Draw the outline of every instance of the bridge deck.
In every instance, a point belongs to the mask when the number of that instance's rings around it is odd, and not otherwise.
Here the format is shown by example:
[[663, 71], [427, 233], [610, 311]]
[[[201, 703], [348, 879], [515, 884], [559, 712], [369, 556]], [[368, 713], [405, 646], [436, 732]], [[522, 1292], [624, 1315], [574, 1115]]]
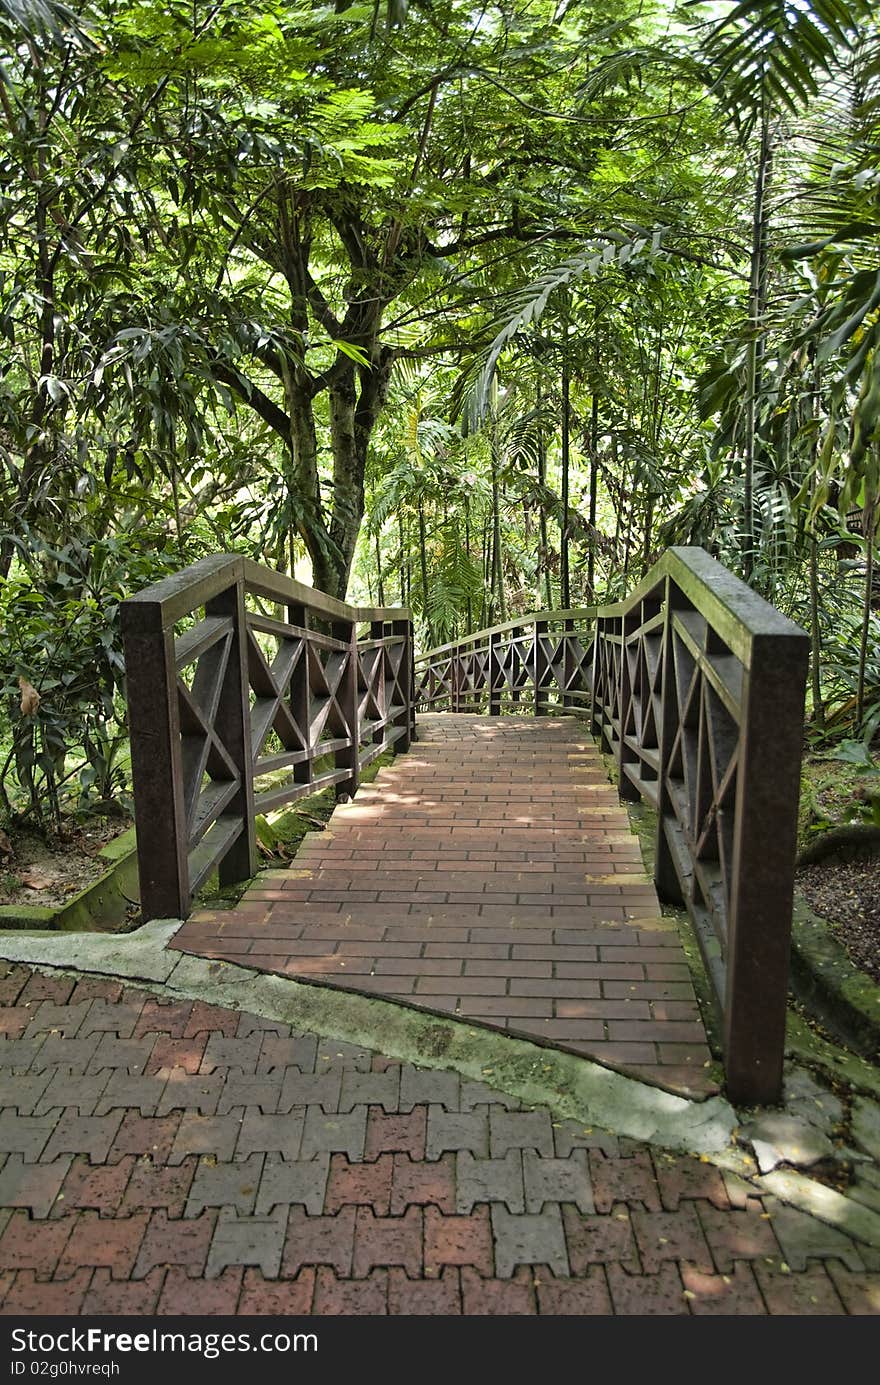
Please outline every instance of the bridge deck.
[[583, 724], [572, 718], [501, 718], [437, 714], [419, 717], [419, 741], [349, 803], [336, 808], [327, 831], [307, 838], [290, 869], [262, 875], [232, 911], [196, 911], [175, 937], [179, 950], [383, 997], [577, 1052], [677, 1091], [712, 1092], [706, 1037], [676, 929], [662, 914], [625, 811]]

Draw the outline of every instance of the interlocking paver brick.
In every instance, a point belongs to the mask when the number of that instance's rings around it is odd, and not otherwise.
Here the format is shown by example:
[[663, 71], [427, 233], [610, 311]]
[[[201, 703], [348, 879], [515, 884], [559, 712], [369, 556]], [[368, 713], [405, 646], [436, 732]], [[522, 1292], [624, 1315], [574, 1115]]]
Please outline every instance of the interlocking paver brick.
[[447, 1316], [461, 1314], [461, 1293], [459, 1270], [453, 1267], [446, 1267], [436, 1281], [414, 1280], [409, 1278], [405, 1270], [398, 1268], [390, 1268], [388, 1278], [388, 1310], [390, 1315]]
[[83, 1024], [93, 1002], [86, 1000], [77, 1004], [55, 1003], [50, 1000], [44, 1000], [33, 1008], [26, 1033], [27, 1039], [43, 1034], [60, 1035], [71, 1040], [77, 1035]]
[[130, 1278], [148, 1222], [147, 1214], [133, 1214], [127, 1217], [103, 1218], [97, 1212], [85, 1211], [77, 1220], [59, 1258], [55, 1277], [62, 1279], [73, 1275], [81, 1266], [106, 1267], [115, 1279]]
[[233, 1159], [242, 1124], [238, 1116], [231, 1114], [223, 1116], [203, 1116], [187, 1110], [180, 1118], [168, 1160], [169, 1164], [179, 1164], [192, 1154], [210, 1155], [219, 1162], [226, 1162]]
[[157, 1316], [228, 1316], [235, 1313], [241, 1291], [243, 1268], [230, 1266], [217, 1279], [191, 1279], [185, 1270], [173, 1267], [167, 1271], [156, 1312]]
[[0, 1076], [0, 1108], [14, 1110], [20, 1116], [33, 1116], [42, 1095], [52, 1078], [52, 1074], [48, 1072], [24, 1075], [19, 1073], [3, 1072]]
[[859, 1271], [865, 1268], [859, 1245], [836, 1228], [818, 1220], [795, 1208], [768, 1197], [765, 1202], [773, 1230], [781, 1248], [784, 1260], [794, 1270], [805, 1270], [809, 1259], [837, 1258], [851, 1270]]
[[120, 1207], [131, 1175], [134, 1159], [130, 1156], [116, 1164], [91, 1164], [86, 1156], [79, 1155], [72, 1161], [59, 1198], [53, 1211], [53, 1215], [64, 1215], [75, 1209], [91, 1209], [106, 1217], [112, 1217]]
[[468, 1113], [451, 1113], [438, 1106], [431, 1106], [427, 1112], [426, 1157], [430, 1160], [436, 1159], [447, 1150], [457, 1151], [466, 1150], [476, 1156], [485, 1158], [489, 1156], [489, 1128], [487, 1108], [478, 1108]]
[[231, 1163], [215, 1163], [204, 1156], [200, 1158], [187, 1201], [185, 1213], [187, 1217], [196, 1215], [205, 1207], [234, 1207], [243, 1215], [253, 1211], [262, 1174], [264, 1158], [263, 1154], [253, 1154], [247, 1160]]
[[14, 1110], [3, 1110], [0, 1114], [0, 1150], [9, 1154], [20, 1154], [26, 1162], [36, 1162], [45, 1148], [48, 1141], [53, 1134], [57, 1123], [57, 1112], [39, 1117], [21, 1116]]
[[73, 978], [49, 972], [32, 971], [19, 999], [21, 1004], [36, 1004], [42, 1001], [49, 1001], [58, 1005], [65, 1005], [74, 991], [75, 983]]
[[263, 1215], [279, 1204], [301, 1204], [311, 1216], [319, 1216], [324, 1205], [330, 1165], [330, 1155], [326, 1151], [306, 1160], [285, 1160], [269, 1154], [264, 1165], [256, 1207], [258, 1214]]
[[604, 1269], [600, 1266], [591, 1266], [585, 1277], [580, 1279], [562, 1278], [558, 1279], [547, 1273], [534, 1276], [540, 1314], [546, 1315], [597, 1316], [609, 1315], [613, 1312]]
[[276, 1317], [305, 1316], [311, 1312], [314, 1294], [315, 1272], [312, 1268], [303, 1269], [295, 1280], [266, 1279], [259, 1269], [251, 1267], [245, 1270], [238, 1313], [245, 1316], [263, 1315]]
[[594, 1212], [594, 1206], [588, 1171], [586, 1150], [574, 1150], [567, 1158], [545, 1158], [530, 1150], [523, 1151], [523, 1168], [526, 1206], [525, 1210], [530, 1213], [540, 1212], [546, 1202], [575, 1204], [584, 1214]]
[[388, 1311], [388, 1271], [375, 1269], [369, 1279], [357, 1281], [340, 1280], [332, 1269], [318, 1268], [315, 1284], [313, 1312], [317, 1315], [373, 1316], [386, 1315]]
[[94, 1163], [106, 1161], [112, 1144], [122, 1122], [122, 1111], [114, 1111], [102, 1117], [94, 1116], [81, 1117], [66, 1112], [57, 1123], [45, 1146], [41, 1159], [45, 1162], [51, 1162], [58, 1154], [75, 1153], [87, 1154]]
[[44, 1065], [40, 1060], [40, 1056], [48, 1041], [44, 1036], [36, 1039], [6, 1039], [0, 1043], [0, 1069], [22, 1071], [33, 1067], [36, 1072], [52, 1067], [50, 1063]]
[[304, 1111], [293, 1111], [284, 1115], [271, 1114], [266, 1115], [248, 1108], [240, 1124], [235, 1151], [235, 1159], [242, 1159], [254, 1152], [276, 1153], [288, 1160], [296, 1160], [299, 1155], [305, 1116]]
[[33, 1270], [21, 1270], [16, 1274], [14, 1282], [4, 1299], [0, 1315], [18, 1317], [73, 1315], [82, 1311], [82, 1307], [93, 1273], [90, 1268], [84, 1268], [75, 1272], [70, 1278], [60, 1282], [43, 1282]]
[[342, 1070], [330, 1071], [319, 1074], [303, 1073], [297, 1068], [286, 1068], [278, 1105], [278, 1112], [285, 1113], [298, 1106], [320, 1107], [329, 1115], [338, 1111], [342, 1077]]
[[533, 1315], [537, 1312], [534, 1277], [531, 1271], [523, 1267], [509, 1279], [485, 1278], [466, 1266], [461, 1269], [461, 1281], [463, 1313], [470, 1316], [498, 1315], [511, 1316]]
[[516, 1216], [509, 1213], [503, 1205], [494, 1205], [491, 1210], [491, 1216], [495, 1255], [496, 1272], [499, 1278], [509, 1278], [518, 1264], [548, 1265], [556, 1276], [565, 1277], [570, 1272], [560, 1207], [551, 1204], [541, 1213]]
[[612, 1158], [619, 1156], [619, 1143], [616, 1136], [579, 1122], [568, 1120], [553, 1123], [553, 1130], [555, 1150], [557, 1157], [566, 1158], [576, 1149], [595, 1149]]
[[152, 1211], [133, 1271], [133, 1279], [145, 1278], [157, 1266], [176, 1266], [184, 1268], [191, 1275], [200, 1275], [204, 1269], [218, 1214], [215, 1209], [205, 1210], [195, 1217], [179, 1219], [170, 1217], [164, 1208]]
[[849, 1314], [858, 1315], [880, 1315], [880, 1273], [856, 1274], [834, 1261], [828, 1261], [825, 1266], [828, 1275], [833, 1283], [839, 1297]]
[[123, 1210], [130, 1211], [146, 1209], [165, 1209], [170, 1217], [182, 1216], [195, 1172], [196, 1160], [191, 1158], [176, 1166], [168, 1166], [155, 1162], [148, 1156], [139, 1159], [134, 1163], [121, 1205]]
[[[97, 997], [93, 999], [80, 1031], [81, 1036], [85, 1037], [92, 1033], [103, 1032], [114, 1035], [121, 1039], [126, 1039], [131, 1037], [138, 1022], [143, 1006], [143, 1000], [125, 999], [110, 1000], [104, 997]], [[74, 994], [74, 1001], [78, 998], [78, 994]]]
[[222, 1091], [216, 1107], [217, 1113], [221, 1115], [238, 1108], [245, 1107], [262, 1111], [264, 1115], [272, 1115], [277, 1111], [281, 1087], [281, 1074], [242, 1074], [235, 1072], [225, 1077]]
[[659, 1316], [684, 1315], [689, 1314], [689, 1306], [677, 1265], [666, 1263], [654, 1274], [631, 1275], [620, 1265], [611, 1262], [606, 1269], [615, 1315]]
[[680, 1270], [691, 1312], [696, 1315], [765, 1315], [767, 1311], [751, 1265], [743, 1262], [735, 1263], [731, 1274], [706, 1273], [689, 1264], [681, 1264]]
[[376, 1216], [371, 1207], [359, 1206], [356, 1216], [353, 1263], [353, 1275], [358, 1279], [367, 1277], [372, 1269], [400, 1265], [413, 1280], [421, 1275], [423, 1261], [422, 1208], [411, 1206], [401, 1217]]
[[356, 1107], [348, 1114], [327, 1114], [315, 1105], [307, 1109], [301, 1144], [301, 1155], [304, 1160], [325, 1152], [342, 1152], [347, 1154], [350, 1160], [360, 1159], [364, 1157], [367, 1111], [367, 1107]]
[[149, 1033], [163, 1034], [179, 1038], [183, 1037], [192, 1012], [192, 1001], [166, 1001], [162, 999], [150, 997], [145, 1001], [133, 1033], [134, 1038]]
[[236, 1013], [223, 1007], [196, 1000], [192, 1005], [189, 1018], [184, 1031], [184, 1037], [193, 1037], [204, 1032], [209, 1034], [218, 1032], [228, 1037], [234, 1037], [238, 1027], [239, 1019]]
[[720, 1210], [730, 1207], [730, 1201], [721, 1172], [707, 1161], [705, 1162], [693, 1157], [672, 1155], [665, 1151], [654, 1150], [653, 1159], [657, 1182], [663, 1207], [670, 1211], [676, 1211], [682, 1199], [696, 1199], [707, 1200]]
[[167, 1081], [164, 1077], [136, 1075], [127, 1071], [115, 1070], [106, 1070], [98, 1077], [106, 1083], [95, 1107], [95, 1114], [102, 1115], [119, 1108], [135, 1108], [145, 1117], [155, 1115]]
[[364, 1157], [368, 1160], [376, 1159], [382, 1151], [408, 1153], [413, 1160], [420, 1160], [425, 1157], [426, 1141], [427, 1110], [423, 1105], [404, 1115], [386, 1115], [379, 1108], [371, 1107], [368, 1114]]
[[629, 1208], [624, 1204], [616, 1204], [607, 1214], [584, 1216], [568, 1205], [562, 1209], [571, 1271], [575, 1275], [586, 1274], [589, 1265], [614, 1261], [622, 1264], [633, 1273], [637, 1273], [640, 1267]]
[[48, 1215], [59, 1193], [71, 1163], [71, 1156], [61, 1156], [51, 1163], [38, 1164], [25, 1161], [21, 1153], [8, 1155], [0, 1173], [0, 1208], [28, 1208], [34, 1218], [41, 1219]]
[[715, 1266], [693, 1203], [685, 1203], [675, 1213], [661, 1212], [646, 1212], [638, 1208], [632, 1209], [631, 1218], [643, 1268], [648, 1273], [655, 1273], [665, 1261], [674, 1260], [688, 1262], [705, 1274], [710, 1274]]
[[111, 1074], [106, 1070], [100, 1074], [75, 1076], [57, 1071], [52, 1077], [37, 1108], [37, 1114], [42, 1114], [47, 1111], [64, 1107], [83, 1116], [95, 1114], [97, 1106]]
[[11, 1270], [31, 1270], [43, 1277], [52, 1275], [67, 1241], [76, 1223], [76, 1216], [69, 1216], [56, 1222], [44, 1221], [35, 1224], [25, 1210], [16, 1210], [10, 1217], [0, 1238], [0, 1271]]
[[661, 1208], [660, 1199], [649, 1151], [645, 1149], [636, 1151], [627, 1157], [607, 1157], [596, 1151], [589, 1151], [590, 1174], [596, 1210], [600, 1212], [608, 1212], [616, 1201], [642, 1202], [648, 1211], [660, 1212]]
[[398, 1110], [400, 1089], [400, 1068], [391, 1067], [383, 1072], [362, 1072], [347, 1068], [343, 1072], [342, 1082], [338, 1108], [340, 1112], [349, 1112], [358, 1105], [366, 1105], [372, 1107], [381, 1106], [386, 1113], [393, 1113]]
[[462, 1112], [471, 1112], [475, 1109], [487, 1106], [499, 1105], [508, 1110], [519, 1110], [521, 1103], [517, 1098], [497, 1091], [488, 1084], [480, 1081], [470, 1080], [462, 1080], [460, 1088], [460, 1108]]
[[707, 1203], [697, 1203], [697, 1212], [717, 1270], [722, 1273], [731, 1273], [735, 1261], [769, 1260], [778, 1263], [783, 1259], [770, 1220], [762, 1213], [760, 1203], [743, 1210], [720, 1210]]
[[113, 1142], [109, 1155], [110, 1160], [115, 1161], [129, 1154], [143, 1155], [148, 1154], [158, 1161], [164, 1161], [169, 1157], [175, 1137], [182, 1119], [181, 1113], [177, 1112], [165, 1118], [142, 1117], [135, 1111], [126, 1110]]
[[331, 1266], [340, 1277], [348, 1278], [351, 1274], [355, 1229], [356, 1208], [345, 1207], [336, 1215], [309, 1216], [303, 1208], [294, 1205], [290, 1210], [281, 1271], [284, 1277], [296, 1277], [305, 1266]]
[[434, 1205], [447, 1215], [456, 1212], [456, 1190], [455, 1155], [450, 1152], [441, 1156], [439, 1160], [430, 1162], [414, 1161], [406, 1154], [398, 1153], [394, 1154], [390, 1210], [392, 1215], [399, 1215], [410, 1205]]
[[459, 1110], [461, 1081], [458, 1073], [441, 1069], [433, 1070], [416, 1068], [408, 1064], [401, 1069], [399, 1107], [401, 1112], [410, 1112], [414, 1107], [424, 1105], [441, 1105], [448, 1111]]
[[265, 1033], [262, 1043], [259, 1064], [259, 1071], [270, 1071], [276, 1068], [296, 1068], [303, 1074], [314, 1074], [317, 1049], [317, 1037], [310, 1035], [279, 1036], [272, 1033]]
[[526, 1210], [523, 1177], [523, 1156], [521, 1150], [509, 1150], [501, 1159], [477, 1159], [467, 1150], [456, 1153], [456, 1211], [461, 1214], [469, 1214], [477, 1203], [503, 1202], [511, 1213], [523, 1214]]
[[326, 1213], [334, 1213], [347, 1205], [370, 1205], [377, 1216], [388, 1216], [390, 1208], [394, 1155], [387, 1151], [371, 1163], [352, 1163], [343, 1155], [334, 1155], [332, 1159], [324, 1204]]
[[426, 1274], [436, 1273], [444, 1265], [472, 1266], [486, 1276], [492, 1275], [494, 1267], [493, 1240], [488, 1207], [477, 1207], [469, 1216], [447, 1216], [433, 1205], [424, 1208], [424, 1262]]
[[3, 962], [0, 966], [0, 1006], [7, 1007], [15, 1006], [21, 997], [23, 989], [28, 983], [32, 975], [29, 969], [21, 965]]
[[144, 1280], [114, 1281], [108, 1269], [100, 1268], [95, 1270], [82, 1304], [83, 1316], [151, 1316], [155, 1311], [165, 1278], [165, 1268], [157, 1267]]
[[209, 1036], [202, 1060], [201, 1071], [209, 1074], [218, 1068], [227, 1069], [236, 1069], [244, 1073], [256, 1074], [264, 1036], [258, 1032], [245, 1038], [237, 1037], [227, 1037], [220, 1033], [213, 1032]]
[[121, 1039], [103, 1032], [89, 1064], [89, 1071], [95, 1072], [103, 1068], [123, 1068], [132, 1073], [143, 1073], [147, 1070], [156, 1041], [154, 1037], [150, 1035], [137, 1039]]
[[156, 1114], [161, 1116], [177, 1109], [196, 1111], [205, 1116], [215, 1115], [224, 1085], [224, 1078], [218, 1074], [191, 1074], [180, 1068], [175, 1068], [169, 1073], [164, 1090], [156, 1109]]
[[282, 1207], [266, 1217], [251, 1216], [239, 1217], [229, 1207], [220, 1210], [209, 1252], [205, 1271], [206, 1279], [216, 1278], [228, 1265], [247, 1265], [259, 1267], [266, 1278], [278, 1277], [287, 1224], [287, 1209]]
[[793, 1274], [787, 1269], [782, 1269], [778, 1261], [771, 1266], [761, 1262], [755, 1262], [754, 1271], [768, 1312], [772, 1315], [844, 1315], [845, 1310], [832, 1278], [822, 1263], [809, 1263], [804, 1272]]
[[492, 1156], [496, 1158], [503, 1157], [509, 1149], [534, 1150], [546, 1157], [554, 1157], [553, 1136], [549, 1112], [545, 1109], [530, 1111], [508, 1112], [494, 1108], [490, 1108], [490, 1148]]

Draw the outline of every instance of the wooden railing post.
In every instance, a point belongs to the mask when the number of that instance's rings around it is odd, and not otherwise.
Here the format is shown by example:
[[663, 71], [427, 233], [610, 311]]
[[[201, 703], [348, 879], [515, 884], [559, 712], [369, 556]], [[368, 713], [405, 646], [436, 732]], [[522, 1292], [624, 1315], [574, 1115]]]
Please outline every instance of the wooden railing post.
[[239, 817], [242, 824], [242, 831], [218, 864], [220, 886], [247, 879], [256, 873], [258, 862], [254, 818], [253, 762], [251, 738], [248, 662], [248, 637], [243, 578], [239, 575], [236, 584], [205, 603], [206, 616], [218, 615], [231, 618], [233, 628], [227, 665], [213, 726], [240, 776], [239, 790], [226, 811]]
[[800, 773], [803, 733], [803, 705], [808, 653], [806, 638], [755, 634], [745, 675], [738, 775], [731, 904], [728, 925], [724, 1051], [729, 1099], [758, 1105], [778, 1101], [781, 1092]]
[[545, 715], [547, 704], [547, 693], [543, 686], [543, 679], [546, 669], [546, 659], [542, 637], [546, 636], [548, 629], [548, 622], [544, 620], [535, 620], [533, 628], [533, 659], [534, 681], [534, 712], [535, 716]]
[[637, 762], [638, 758], [626, 743], [626, 727], [633, 690], [627, 647], [627, 637], [639, 627], [641, 617], [638, 609], [623, 616], [620, 622], [619, 709], [619, 741], [618, 750], [619, 794], [622, 799], [630, 801], [639, 801], [641, 796], [638, 789], [630, 780], [624, 769], [625, 764]]
[[[387, 699], [386, 695], [388, 666], [388, 650], [383, 644], [377, 651], [377, 662], [379, 667], [375, 669], [374, 677], [375, 696], [383, 724], [372, 734], [372, 744], [382, 744], [385, 738], [385, 731], [384, 724], [387, 713]], [[384, 621], [373, 621], [370, 625], [370, 639], [375, 640], [383, 640], [386, 635], [386, 626]]]
[[402, 690], [404, 699], [404, 709], [394, 720], [395, 727], [404, 727], [405, 730], [398, 743], [403, 754], [409, 750], [412, 742], [415, 738], [415, 715], [414, 692], [415, 683], [414, 662], [414, 651], [412, 633], [412, 623], [410, 619], [394, 620], [391, 625], [392, 635], [402, 638], [403, 646], [400, 657], [400, 671], [399, 684]]
[[357, 644], [357, 625], [355, 621], [333, 622], [332, 633], [334, 638], [348, 645], [348, 653], [337, 694], [337, 701], [350, 737], [350, 745], [335, 752], [335, 767], [348, 771], [345, 777], [335, 785], [336, 796], [347, 795], [353, 797], [358, 790], [360, 770], [359, 750], [360, 732], [358, 703]]
[[188, 831], [185, 811], [175, 649], [173, 629], [163, 629], [161, 604], [146, 601], [121, 607], [126, 671], [126, 690], [138, 848], [141, 906], [144, 918], [187, 918], [191, 903], [188, 866]]
[[312, 776], [311, 747], [309, 743], [310, 727], [309, 644], [308, 637], [309, 613], [305, 605], [297, 603], [287, 605], [287, 617], [290, 624], [305, 631], [301, 652], [291, 676], [288, 697], [292, 717], [305, 743], [305, 758], [293, 766], [293, 777], [295, 783], [309, 783]]
[[672, 619], [678, 593], [668, 576], [665, 580], [665, 593], [661, 680], [661, 718], [659, 732], [658, 794], [654, 874], [655, 885], [660, 900], [670, 904], [680, 905], [685, 902], [664, 824], [673, 811], [667, 778], [667, 766], [678, 722], [677, 698], [674, 683], [675, 675], [673, 646]]
[[501, 711], [501, 696], [500, 675], [501, 671], [499, 655], [500, 638], [496, 633], [489, 636], [489, 650], [487, 668], [488, 715], [492, 716], [499, 715]]

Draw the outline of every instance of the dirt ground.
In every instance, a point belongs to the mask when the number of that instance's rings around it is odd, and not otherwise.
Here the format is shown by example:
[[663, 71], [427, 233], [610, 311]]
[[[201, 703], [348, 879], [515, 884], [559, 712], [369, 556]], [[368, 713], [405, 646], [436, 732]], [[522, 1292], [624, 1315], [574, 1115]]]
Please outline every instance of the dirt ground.
[[50, 908], [61, 906], [96, 879], [107, 866], [98, 856], [101, 848], [131, 825], [127, 819], [97, 816], [82, 823], [72, 822], [65, 826], [63, 835], [45, 834], [33, 829], [10, 829], [0, 834], [0, 904]]
[[796, 887], [804, 896], [815, 913], [828, 921], [836, 938], [845, 949], [854, 965], [880, 985], [880, 858], [841, 862], [824, 861], [801, 867], [796, 875]]

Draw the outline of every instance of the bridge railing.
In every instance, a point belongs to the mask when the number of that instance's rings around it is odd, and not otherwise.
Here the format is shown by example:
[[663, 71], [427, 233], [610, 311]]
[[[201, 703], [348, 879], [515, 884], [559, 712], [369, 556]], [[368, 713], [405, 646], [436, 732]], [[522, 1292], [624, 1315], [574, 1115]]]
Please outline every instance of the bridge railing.
[[212, 556], [146, 589], [121, 605], [142, 910], [145, 918], [187, 916], [195, 891], [215, 867], [223, 884], [250, 877], [256, 869], [255, 816], [329, 786], [353, 795], [362, 769], [387, 748], [408, 749], [413, 729], [411, 614], [404, 608], [355, 608], [237, 555]]
[[649, 802], [659, 813], [655, 878], [660, 898], [687, 906], [720, 1016], [728, 1092], [733, 1100], [758, 1104], [777, 1101], [781, 1089], [808, 636], [700, 548], [671, 548], [627, 600], [608, 606], [530, 615], [426, 653], [416, 660], [415, 698], [418, 706], [497, 714], [507, 709], [542, 714], [555, 710], [583, 708], [605, 749], [617, 759], [621, 797]]

